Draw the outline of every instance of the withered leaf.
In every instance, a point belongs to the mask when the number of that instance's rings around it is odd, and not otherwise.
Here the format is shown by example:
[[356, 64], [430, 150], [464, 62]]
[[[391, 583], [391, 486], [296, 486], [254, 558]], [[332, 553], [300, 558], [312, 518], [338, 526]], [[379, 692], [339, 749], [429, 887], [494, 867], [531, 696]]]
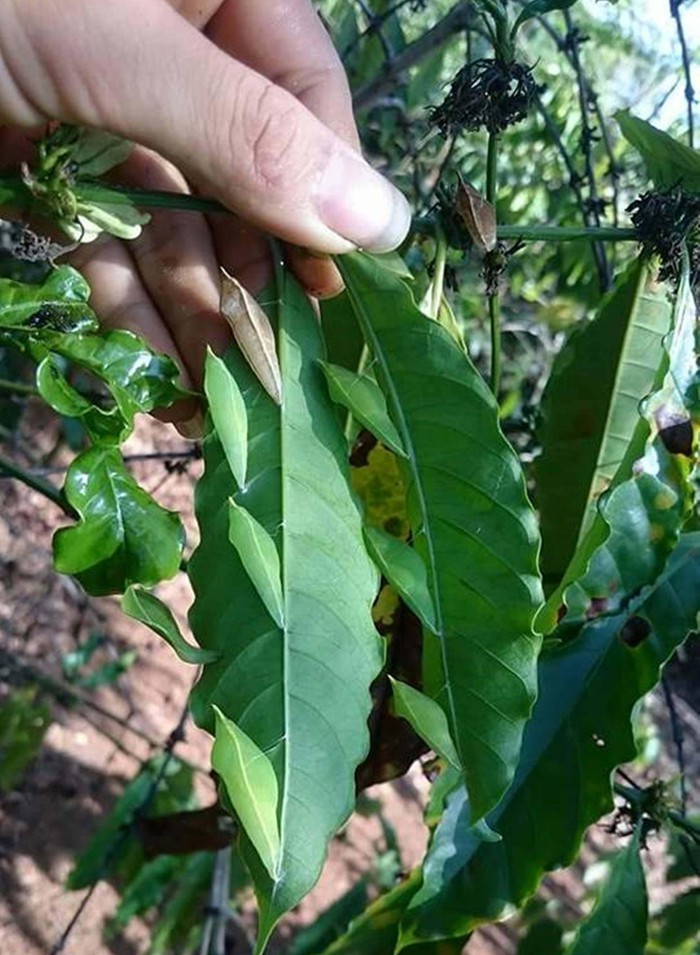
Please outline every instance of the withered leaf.
[[276, 350], [275, 335], [267, 315], [251, 294], [233, 277], [222, 268], [221, 300], [220, 305], [222, 315], [228, 321], [236, 341], [247, 362], [271, 398], [280, 406], [282, 399], [282, 385], [280, 368]]
[[457, 211], [464, 223], [474, 244], [478, 250], [484, 253], [492, 251], [497, 245], [497, 226], [494, 206], [483, 198], [472, 186], [460, 177], [455, 200]]

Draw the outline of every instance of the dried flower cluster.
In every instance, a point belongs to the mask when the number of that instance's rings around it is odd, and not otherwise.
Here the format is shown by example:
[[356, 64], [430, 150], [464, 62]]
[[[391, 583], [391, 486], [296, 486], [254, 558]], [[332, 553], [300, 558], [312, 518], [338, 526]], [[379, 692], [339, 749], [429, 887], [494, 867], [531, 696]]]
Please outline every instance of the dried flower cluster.
[[525, 118], [537, 92], [537, 86], [530, 68], [518, 62], [504, 63], [496, 59], [479, 59], [465, 65], [455, 77], [445, 100], [431, 111], [431, 120], [440, 130], [444, 136], [464, 130], [476, 131], [484, 128], [491, 133], [499, 132]]

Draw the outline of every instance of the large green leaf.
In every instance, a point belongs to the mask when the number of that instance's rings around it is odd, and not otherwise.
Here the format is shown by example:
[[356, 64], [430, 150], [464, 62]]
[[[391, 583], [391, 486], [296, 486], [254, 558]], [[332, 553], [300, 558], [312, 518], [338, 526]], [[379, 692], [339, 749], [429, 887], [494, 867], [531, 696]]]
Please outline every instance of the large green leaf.
[[619, 852], [612, 862], [610, 871], [591, 914], [579, 927], [574, 940], [566, 955], [644, 955], [647, 939], [647, 925], [648, 909], [646, 885], [640, 854], [641, 833], [639, 825], [632, 839], [626, 848]]
[[[235, 349], [225, 359], [246, 401], [249, 440], [246, 489], [238, 489], [215, 434], [204, 439], [205, 472], [197, 487], [196, 507], [202, 540], [188, 568], [195, 593], [190, 625], [202, 646], [220, 651], [222, 660], [206, 668], [191, 698], [196, 721], [211, 730], [215, 703], [272, 762], [278, 781], [281, 852], [278, 879], [271, 881], [249, 845], [243, 848], [252, 871], [261, 908], [260, 947], [281, 914], [298, 902], [315, 883], [324, 861], [328, 840], [352, 810], [354, 799], [353, 773], [368, 749], [369, 686], [381, 667], [382, 649], [371, 619], [371, 606], [379, 582], [364, 548], [360, 514], [348, 485], [346, 443], [318, 363], [323, 349], [318, 321], [302, 292], [289, 276], [279, 291], [278, 348], [284, 398], [281, 409], [271, 400]], [[262, 527], [279, 554], [283, 628], [274, 621], [237, 550], [229, 543], [229, 497]]]
[[426, 630], [425, 690], [442, 705], [465, 773], [475, 813], [481, 816], [496, 804], [510, 782], [517, 761], [523, 728], [535, 696], [538, 639], [532, 632], [532, 618], [542, 599], [536, 561], [539, 543], [535, 516], [527, 499], [519, 461], [498, 428], [498, 407], [480, 376], [448, 333], [418, 310], [404, 281], [366, 255], [356, 253], [337, 260], [351, 301], [374, 359], [376, 377], [386, 396], [388, 410], [405, 449], [409, 515], [416, 549], [425, 562], [436, 613], [435, 635]]
[[485, 842], [471, 822], [464, 786], [449, 795], [446, 812], [435, 833], [424, 867], [424, 884], [412, 900], [402, 931], [402, 946], [410, 949], [417, 942], [467, 934], [481, 923], [502, 917], [533, 893], [544, 873], [574, 861], [585, 829], [613, 806], [610, 777], [612, 769], [636, 756], [630, 719], [636, 702], [658, 682], [660, 667], [698, 624], [700, 609], [700, 533], [683, 537], [662, 576], [630, 605], [629, 612], [592, 621], [570, 642], [542, 654], [539, 669], [539, 697], [524, 738], [522, 755], [514, 782], [497, 808], [487, 818], [488, 824], [502, 835], [502, 842]]
[[603, 492], [630, 476], [633, 462], [642, 455], [650, 426], [640, 412], [640, 402], [660, 384], [667, 361], [661, 344], [671, 325], [671, 307], [662, 287], [654, 286], [654, 269], [646, 258], [638, 257], [619, 278], [592, 321], [575, 330], [557, 358], [542, 401], [542, 423], [538, 435], [543, 451], [536, 464], [537, 502], [541, 519], [542, 543], [542, 570], [545, 581], [556, 585], [561, 579], [575, 550], [595, 519], [597, 502]]
[[184, 534], [178, 515], [163, 508], [138, 486], [125, 467], [119, 451], [115, 448], [94, 447], [78, 455], [69, 468], [64, 489], [67, 500], [81, 516], [80, 522], [74, 526], [60, 529], [54, 534], [53, 546], [55, 567], [59, 572], [74, 575], [89, 593], [96, 595], [124, 592], [129, 585], [137, 583], [147, 587], [174, 576], [179, 569], [184, 539]]
[[649, 175], [657, 189], [666, 189], [681, 185], [685, 191], [700, 193], [700, 153], [655, 127], [651, 124], [630, 114], [628, 110], [620, 110], [615, 115], [624, 137], [642, 156]]
[[[672, 311], [670, 331], [659, 348], [665, 373], [652, 392], [641, 404], [641, 431], [632, 433], [629, 449], [612, 480], [612, 489], [601, 495], [594, 518], [580, 540], [561, 581], [538, 617], [538, 624], [546, 631], [552, 630], [566, 606], [568, 622], [585, 620], [602, 612], [613, 613], [620, 609], [628, 597], [656, 579], [675, 544], [685, 521], [692, 511], [696, 491], [693, 477], [693, 430], [691, 418], [698, 415], [692, 406], [696, 389], [695, 328], [696, 307], [690, 288], [688, 259], [686, 254], [679, 288]], [[647, 436], [645, 445], [640, 449], [640, 437]]]

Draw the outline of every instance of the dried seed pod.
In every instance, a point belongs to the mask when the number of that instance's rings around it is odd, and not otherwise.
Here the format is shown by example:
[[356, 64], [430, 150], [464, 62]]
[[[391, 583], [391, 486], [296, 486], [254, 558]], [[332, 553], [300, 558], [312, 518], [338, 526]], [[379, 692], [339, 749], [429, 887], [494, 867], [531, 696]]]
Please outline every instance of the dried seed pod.
[[236, 341], [248, 364], [272, 399], [280, 406], [282, 401], [282, 387], [280, 367], [277, 355], [274, 331], [266, 314], [254, 298], [237, 280], [222, 268], [221, 302], [220, 306], [223, 317], [228, 321]]
[[455, 199], [457, 212], [463, 221], [476, 248], [483, 253], [490, 252], [497, 246], [497, 227], [495, 210], [492, 204], [486, 200], [468, 183], [460, 178]]

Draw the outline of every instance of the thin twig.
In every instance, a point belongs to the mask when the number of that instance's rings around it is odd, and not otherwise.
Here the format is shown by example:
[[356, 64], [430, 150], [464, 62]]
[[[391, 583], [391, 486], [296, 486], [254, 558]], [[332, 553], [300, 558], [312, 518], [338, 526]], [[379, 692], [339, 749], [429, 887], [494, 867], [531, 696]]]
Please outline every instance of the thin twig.
[[397, 80], [403, 73], [456, 34], [469, 27], [476, 30], [475, 23], [476, 13], [470, 0], [460, 0], [441, 20], [421, 37], [404, 48], [385, 68], [380, 75], [359, 88], [354, 95], [353, 100], [356, 109], [368, 108], [388, 90], [393, 88]]
[[675, 747], [680, 779], [679, 783], [682, 815], [686, 816], [688, 796], [686, 781], [686, 772], [684, 748], [684, 737], [682, 725], [678, 714], [672, 690], [668, 679], [665, 675], [662, 679], [662, 687], [666, 704], [669, 714], [671, 726], [672, 739]]
[[49, 955], [58, 955], [62, 952], [103, 877], [109, 870], [112, 863], [133, 833], [137, 820], [148, 813], [171, 762], [176, 745], [184, 739], [184, 728], [188, 715], [188, 707], [186, 704], [175, 727], [170, 734], [163, 750], [163, 760], [143, 800], [133, 813], [129, 822], [122, 827], [105, 856], [98, 876], [85, 894], [62, 934], [50, 951]]
[[0, 477], [9, 477], [20, 481], [33, 490], [39, 493], [56, 505], [69, 517], [76, 519], [80, 516], [67, 501], [62, 491], [49, 482], [42, 480], [4, 457], [0, 456]]
[[694, 148], [694, 115], [695, 91], [692, 83], [691, 62], [680, 11], [683, 0], [669, 0], [670, 13], [675, 22], [681, 50], [684, 76], [685, 80], [685, 97], [687, 106], [688, 126], [688, 143], [690, 148]]
[[[580, 34], [574, 24], [570, 11], [564, 9], [563, 14], [567, 30], [566, 45], [570, 53], [570, 60], [576, 76], [582, 124], [582, 129], [580, 141], [583, 155], [589, 195], [586, 205], [587, 224], [601, 225], [602, 200], [599, 196], [593, 158], [593, 145], [596, 135], [590, 121], [591, 88], [585, 77], [580, 57]], [[593, 246], [601, 288], [604, 292], [611, 286], [612, 278], [604, 246], [596, 242]]]

